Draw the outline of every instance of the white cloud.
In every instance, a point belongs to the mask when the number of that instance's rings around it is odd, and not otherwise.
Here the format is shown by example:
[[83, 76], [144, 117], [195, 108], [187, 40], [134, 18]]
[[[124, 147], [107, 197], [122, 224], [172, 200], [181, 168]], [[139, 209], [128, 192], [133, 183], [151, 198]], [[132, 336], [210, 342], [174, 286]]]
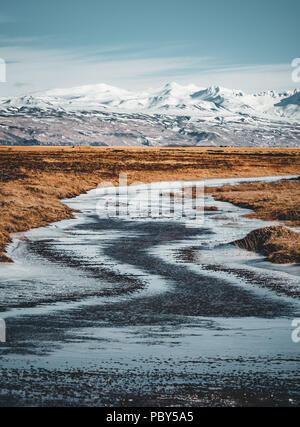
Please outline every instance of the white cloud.
[[43, 49], [39, 47], [33, 48], [29, 39], [10, 39], [0, 49], [0, 55], [7, 63], [7, 83], [0, 84], [0, 96], [10, 96], [26, 92], [44, 90], [59, 87], [67, 87], [98, 83], [106, 83], [128, 89], [137, 89], [160, 86], [169, 81], [177, 81], [181, 83], [194, 83], [200, 86], [218, 85], [241, 89], [247, 92], [253, 92], [268, 89], [288, 89], [293, 87], [293, 82], [291, 76], [292, 70], [289, 64], [260, 65], [248, 66], [225, 66], [214, 58], [189, 56], [166, 56], [170, 51], [169, 47], [160, 48], [144, 49], [140, 46], [116, 46], [104, 48], [87, 49]]
[[[290, 64], [268, 64], [266, 65], [240, 66], [234, 67], [220, 67], [203, 72], [198, 75], [197, 83], [202, 86], [207, 86], [211, 84], [226, 87], [240, 89], [246, 92], [251, 93], [266, 90], [284, 90], [296, 88], [292, 78], [292, 69]], [[192, 78], [192, 75], [184, 77], [187, 79]]]

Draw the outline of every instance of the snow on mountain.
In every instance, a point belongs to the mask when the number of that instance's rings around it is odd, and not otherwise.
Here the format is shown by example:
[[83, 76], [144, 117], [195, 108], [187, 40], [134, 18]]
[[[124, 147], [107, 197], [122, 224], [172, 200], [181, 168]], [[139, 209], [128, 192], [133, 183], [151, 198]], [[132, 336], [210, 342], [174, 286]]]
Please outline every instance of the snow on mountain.
[[281, 99], [279, 103], [275, 104], [275, 107], [283, 113], [281, 114], [285, 116], [283, 117], [289, 117], [291, 120], [292, 118], [296, 121], [299, 121], [300, 101], [300, 92], [298, 91], [294, 91], [294, 93], [290, 96]]
[[42, 109], [48, 109], [55, 108], [52, 99], [48, 99], [48, 98], [44, 96], [41, 97], [37, 96], [29, 95], [27, 96], [15, 97], [7, 99], [4, 98], [0, 99], [0, 107], [2, 110], [6, 108], [17, 108], [17, 109], [29, 107], [30, 108], [34, 108], [34, 107]]
[[291, 105], [293, 105], [300, 106], [300, 92], [296, 91], [294, 91], [293, 95], [283, 98], [280, 102], [274, 106], [285, 107]]
[[184, 109], [189, 103], [191, 95], [196, 91], [200, 89], [195, 86], [196, 85], [182, 86], [174, 82], [169, 83], [162, 88], [157, 91], [154, 91], [149, 97], [147, 105], [148, 109], [168, 109], [172, 108], [180, 110]]
[[300, 92], [296, 90], [283, 92], [268, 91], [255, 94], [248, 94], [241, 91], [215, 86], [205, 88], [193, 85], [183, 86], [173, 82], [158, 89], [151, 89], [139, 92], [134, 92], [103, 84], [81, 86], [67, 89], [56, 89], [24, 96], [7, 99], [0, 99], [0, 144], [50, 144], [63, 145], [78, 144], [107, 145], [255, 145], [264, 146], [283, 145], [298, 146], [300, 139]]
[[188, 114], [194, 116], [208, 118], [222, 117], [223, 118], [242, 115], [249, 116], [288, 120], [300, 120], [299, 92], [288, 91], [283, 93], [278, 93], [274, 91], [269, 91], [256, 94], [247, 94], [241, 91], [214, 86], [207, 88], [198, 87], [194, 85], [182, 86], [176, 83], [172, 82], [159, 89], [140, 92], [132, 92], [104, 84], [89, 85], [65, 89], [56, 89], [21, 97], [2, 100], [0, 107], [4, 108], [11, 107], [39, 107], [43, 109], [64, 109], [70, 111], [90, 111], [94, 110], [99, 111], [141, 112], [148, 113]]
[[132, 94], [128, 91], [104, 84], [98, 84], [96, 85], [88, 85], [66, 89], [56, 89], [47, 91], [39, 94], [39, 97], [48, 99], [54, 105], [61, 105], [66, 108], [71, 107], [90, 107], [109, 106], [113, 108], [117, 107], [124, 101], [131, 98]]

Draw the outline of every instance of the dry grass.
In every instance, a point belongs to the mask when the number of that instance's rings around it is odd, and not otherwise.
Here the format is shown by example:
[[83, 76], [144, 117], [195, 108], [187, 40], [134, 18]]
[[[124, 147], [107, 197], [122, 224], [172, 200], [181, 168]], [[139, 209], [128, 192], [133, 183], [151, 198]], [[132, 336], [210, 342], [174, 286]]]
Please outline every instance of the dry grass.
[[116, 184], [119, 173], [128, 173], [128, 183], [139, 181], [145, 182], [175, 180], [186, 180], [221, 177], [245, 177], [290, 174], [297, 174], [300, 169], [300, 150], [294, 149], [240, 149], [226, 148], [222, 149], [200, 148], [164, 148], [160, 149], [146, 148], [100, 148], [80, 147], [76, 148], [66, 147], [0, 147], [0, 261], [8, 261], [4, 254], [5, 247], [10, 240], [10, 234], [42, 226], [54, 221], [72, 217], [72, 211], [61, 203], [59, 199], [74, 196], [96, 187], [100, 182], [109, 181]]
[[241, 248], [260, 253], [267, 256], [268, 261], [279, 264], [292, 263], [300, 263], [300, 234], [281, 226], [274, 226], [272, 227], [266, 227], [261, 229], [255, 230], [250, 233], [243, 239], [234, 242], [234, 244]]
[[213, 187], [205, 189], [207, 193], [213, 193], [215, 199], [232, 203], [241, 207], [254, 210], [255, 212], [245, 215], [250, 218], [259, 218], [265, 220], [274, 220], [281, 221], [287, 225], [296, 227], [300, 226], [300, 179], [294, 180], [284, 180], [279, 182], [265, 183], [245, 183], [237, 185], [228, 185], [221, 187]]
[[204, 211], [211, 212], [215, 212], [219, 210], [218, 207], [214, 206], [204, 206]]
[[[255, 212], [245, 215], [250, 218], [259, 218], [265, 220], [274, 220], [282, 222], [287, 225], [296, 227], [300, 227], [300, 179], [293, 180], [284, 180], [279, 182], [267, 183], [246, 183], [234, 186], [230, 185], [205, 189], [209, 193], [213, 193], [215, 199], [232, 203], [241, 207], [254, 210]], [[254, 231], [240, 241], [236, 242], [240, 247], [267, 255], [268, 260], [275, 263], [285, 263], [300, 262], [300, 234], [289, 230], [287, 228], [278, 226]]]

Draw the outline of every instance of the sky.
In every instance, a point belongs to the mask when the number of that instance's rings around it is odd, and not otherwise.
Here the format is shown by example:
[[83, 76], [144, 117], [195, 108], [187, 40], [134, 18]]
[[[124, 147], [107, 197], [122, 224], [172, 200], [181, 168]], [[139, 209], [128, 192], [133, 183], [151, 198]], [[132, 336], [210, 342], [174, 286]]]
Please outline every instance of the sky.
[[299, 22], [300, 0], [100, 0], [11, 0], [0, 4], [0, 58], [6, 62], [6, 82], [0, 83], [0, 96], [12, 96], [50, 89], [104, 83], [130, 90], [137, 90], [160, 87], [173, 80], [180, 84], [194, 84], [202, 87], [217, 85], [252, 92], [272, 89], [276, 90], [293, 89], [298, 85], [292, 81], [292, 59], [300, 57], [299, 41], [300, 37], [300, 27]]

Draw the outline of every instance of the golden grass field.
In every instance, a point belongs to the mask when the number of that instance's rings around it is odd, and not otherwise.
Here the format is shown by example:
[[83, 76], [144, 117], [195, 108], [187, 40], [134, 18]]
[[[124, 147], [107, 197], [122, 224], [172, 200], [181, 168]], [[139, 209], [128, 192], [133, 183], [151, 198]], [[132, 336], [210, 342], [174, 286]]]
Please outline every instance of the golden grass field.
[[[249, 177], [275, 175], [298, 174], [300, 170], [300, 149], [206, 148], [136, 148], [47, 147], [16, 147], [2, 146], [0, 150], [0, 261], [9, 261], [4, 253], [6, 245], [11, 241], [11, 233], [25, 231], [31, 228], [43, 226], [52, 222], [72, 217], [72, 211], [60, 202], [61, 198], [73, 197], [91, 189], [105, 181], [117, 183], [119, 173], [127, 173], [129, 182], [173, 181], [223, 177]], [[255, 215], [267, 219], [267, 212], [272, 203], [277, 206], [271, 212], [272, 219], [279, 219], [290, 225], [298, 225], [299, 217], [299, 182], [294, 182], [292, 188], [278, 192], [279, 183], [269, 192], [268, 184], [257, 190], [261, 196], [257, 206], [257, 193], [251, 193], [248, 187], [239, 193], [230, 191], [222, 193], [216, 189], [213, 190], [219, 199], [226, 200], [233, 196], [232, 203], [246, 203], [257, 211]], [[286, 215], [292, 205], [297, 217], [287, 219]]]
[[300, 182], [298, 178], [294, 180], [283, 180], [279, 182], [265, 183], [244, 183], [237, 186], [226, 185], [222, 187], [211, 187], [206, 189], [207, 193], [213, 193], [215, 199], [232, 203], [241, 207], [254, 210], [254, 212], [245, 216], [252, 218], [259, 218], [267, 221], [272, 220], [281, 221], [290, 226], [300, 226]]

